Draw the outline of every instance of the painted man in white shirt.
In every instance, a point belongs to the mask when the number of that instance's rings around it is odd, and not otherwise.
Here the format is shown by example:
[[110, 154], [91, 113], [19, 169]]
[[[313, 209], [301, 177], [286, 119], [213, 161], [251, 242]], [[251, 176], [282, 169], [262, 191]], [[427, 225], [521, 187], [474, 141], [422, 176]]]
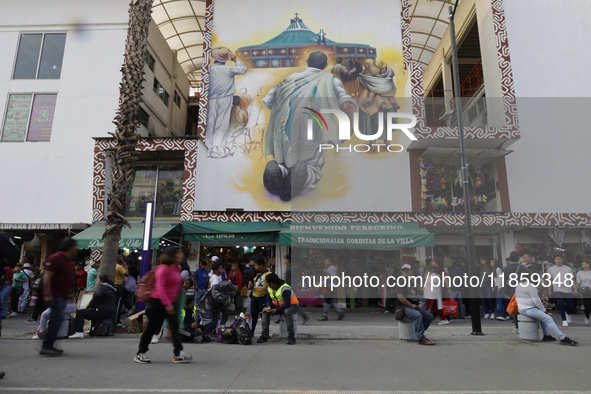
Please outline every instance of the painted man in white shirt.
[[[212, 49], [212, 56], [214, 59], [214, 64], [210, 67], [209, 98], [207, 119], [205, 144], [210, 150], [210, 157], [224, 157], [228, 155], [225, 148], [225, 140], [229, 129], [233, 97], [236, 89], [234, 79], [236, 75], [243, 75], [247, 73], [248, 69], [228, 48], [222, 47]], [[235, 62], [235, 66], [225, 65], [229, 61]]]
[[356, 102], [345, 90], [341, 81], [332, 74], [324, 71], [328, 64], [328, 59], [325, 53], [317, 51], [310, 54], [307, 61], [308, 66], [300, 72], [292, 74], [272, 89], [263, 100], [263, 104], [272, 111], [265, 137], [265, 151], [267, 163], [263, 176], [263, 184], [270, 193], [278, 196], [284, 201], [289, 201], [299, 195], [314, 190], [322, 177], [321, 170], [325, 163], [323, 153], [320, 149], [320, 144], [329, 142], [339, 144], [338, 127], [332, 116], [324, 115], [325, 125], [313, 124], [313, 138], [309, 141], [307, 132], [310, 107], [318, 112], [323, 109], [341, 110], [346, 113], [352, 126], [357, 106]]

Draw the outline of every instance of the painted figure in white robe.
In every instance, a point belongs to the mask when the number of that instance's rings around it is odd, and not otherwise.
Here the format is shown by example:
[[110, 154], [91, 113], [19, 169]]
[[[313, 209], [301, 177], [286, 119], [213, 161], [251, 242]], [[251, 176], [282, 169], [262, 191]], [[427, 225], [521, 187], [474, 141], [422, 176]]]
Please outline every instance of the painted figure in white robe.
[[324, 71], [328, 63], [327, 54], [317, 51], [310, 54], [307, 61], [308, 66], [303, 71], [292, 74], [272, 89], [263, 100], [263, 104], [272, 111], [265, 137], [265, 154], [267, 163], [263, 176], [263, 183], [267, 191], [278, 196], [284, 201], [289, 201], [299, 195], [304, 194], [315, 189], [322, 177], [321, 170], [325, 163], [323, 152], [319, 150], [320, 144], [329, 142], [339, 144], [338, 127], [332, 115], [323, 115], [328, 127], [313, 125], [313, 139], [308, 140], [307, 130], [309, 107], [319, 112], [323, 109], [341, 110], [347, 114], [352, 126], [357, 103], [344, 89], [341, 81], [332, 74]]
[[[222, 47], [212, 49], [212, 56], [215, 60], [213, 65], [210, 68], [209, 97], [205, 144], [210, 150], [210, 157], [227, 157], [225, 143], [230, 121], [233, 98], [236, 89], [234, 79], [235, 75], [243, 75], [247, 73], [248, 69], [242, 62], [238, 61], [236, 57], [228, 48]], [[234, 61], [236, 66], [231, 66], [224, 64], [228, 61]]]

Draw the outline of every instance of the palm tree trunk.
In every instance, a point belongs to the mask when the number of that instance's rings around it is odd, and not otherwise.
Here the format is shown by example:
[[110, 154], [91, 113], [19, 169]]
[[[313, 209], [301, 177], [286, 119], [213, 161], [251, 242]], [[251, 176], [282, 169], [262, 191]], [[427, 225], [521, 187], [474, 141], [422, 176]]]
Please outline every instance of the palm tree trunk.
[[110, 279], [114, 280], [117, 256], [121, 234], [123, 226], [131, 227], [125, 218], [126, 202], [127, 195], [134, 169], [134, 163], [139, 152], [135, 150], [138, 137], [135, 132], [139, 124], [138, 114], [144, 78], [145, 54], [151, 17], [151, 11], [153, 0], [132, 0], [129, 11], [130, 17], [125, 49], [124, 63], [121, 70], [122, 74], [122, 81], [120, 85], [120, 105], [114, 122], [117, 127], [117, 131], [111, 134], [116, 140], [117, 148], [108, 153], [112, 167], [112, 188], [108, 193], [108, 210], [106, 218], [106, 230], [103, 236], [104, 241], [103, 254], [99, 271], [100, 275], [108, 275]]

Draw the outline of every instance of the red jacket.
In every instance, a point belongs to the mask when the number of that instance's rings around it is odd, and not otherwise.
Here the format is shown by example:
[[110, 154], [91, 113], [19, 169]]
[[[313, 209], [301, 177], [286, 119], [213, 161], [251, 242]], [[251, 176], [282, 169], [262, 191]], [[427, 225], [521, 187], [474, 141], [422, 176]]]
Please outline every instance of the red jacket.
[[232, 276], [232, 271], [229, 272], [228, 276], [228, 280], [230, 280], [232, 284], [238, 286], [238, 291], [240, 291], [242, 289], [243, 285], [243, 278], [242, 274], [240, 270], [239, 269], [236, 273], [236, 275]]

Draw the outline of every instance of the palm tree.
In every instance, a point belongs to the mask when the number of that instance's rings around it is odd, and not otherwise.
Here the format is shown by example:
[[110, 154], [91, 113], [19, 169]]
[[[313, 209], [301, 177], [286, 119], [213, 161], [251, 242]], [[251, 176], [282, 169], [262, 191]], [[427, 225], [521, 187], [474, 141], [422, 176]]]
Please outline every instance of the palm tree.
[[138, 154], [136, 147], [138, 137], [135, 132], [139, 124], [138, 114], [144, 78], [145, 54], [151, 17], [151, 12], [153, 0], [131, 0], [129, 12], [130, 17], [125, 49], [124, 63], [121, 70], [122, 74], [122, 81], [120, 85], [120, 104], [114, 122], [118, 129], [114, 133], [110, 133], [116, 140], [116, 149], [108, 153], [112, 166], [112, 188], [108, 192], [108, 210], [106, 218], [106, 229], [103, 237], [104, 241], [103, 254], [99, 273], [107, 275], [112, 279], [114, 278], [119, 243], [123, 226], [131, 227], [125, 217], [126, 199], [134, 168], [134, 163]]

